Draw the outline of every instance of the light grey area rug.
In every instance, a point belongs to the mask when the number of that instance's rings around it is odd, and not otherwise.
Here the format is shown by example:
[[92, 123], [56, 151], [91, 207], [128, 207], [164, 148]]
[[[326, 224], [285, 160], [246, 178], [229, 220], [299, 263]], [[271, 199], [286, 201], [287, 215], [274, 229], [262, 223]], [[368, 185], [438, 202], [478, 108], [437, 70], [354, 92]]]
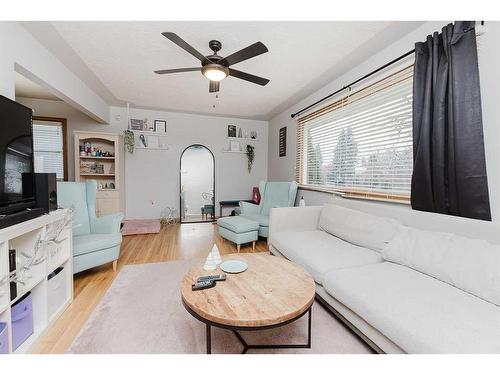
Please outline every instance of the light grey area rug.
[[[188, 261], [174, 261], [168, 262], [125, 266], [121, 271], [86, 323], [68, 351], [74, 354], [148, 353], [185, 354], [205, 353], [206, 348], [205, 335], [205, 325], [190, 315], [182, 305], [180, 293], [180, 281], [192, 262]], [[324, 354], [371, 353], [370, 349], [347, 328], [330, 315], [320, 304], [314, 303], [312, 315], [312, 349], [293, 349], [253, 350], [248, 353], [303, 353]], [[246, 332], [241, 333], [249, 344], [304, 343], [307, 338], [307, 315], [290, 324], [270, 330]], [[212, 353], [241, 353], [242, 346], [232, 332], [217, 328], [212, 328]]]

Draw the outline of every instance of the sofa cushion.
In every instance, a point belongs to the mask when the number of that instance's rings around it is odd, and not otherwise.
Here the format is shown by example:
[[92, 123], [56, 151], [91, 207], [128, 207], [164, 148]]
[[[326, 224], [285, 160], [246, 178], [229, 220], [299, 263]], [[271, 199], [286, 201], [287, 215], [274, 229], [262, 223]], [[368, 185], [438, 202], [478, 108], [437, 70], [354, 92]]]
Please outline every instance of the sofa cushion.
[[408, 353], [500, 353], [500, 308], [492, 304], [445, 283], [404, 266], [388, 262], [384, 262], [350, 269], [344, 269], [326, 273], [323, 284], [326, 291]]
[[382, 258], [379, 253], [366, 248], [353, 245], [327, 233], [319, 230], [314, 231], [294, 232], [280, 232], [273, 234], [272, 245], [283, 255], [290, 260], [299, 264], [307, 270], [318, 284], [322, 284], [324, 273], [330, 270], [358, 266], [373, 263], [380, 262]]
[[269, 216], [261, 215], [242, 215], [241, 217], [257, 222], [260, 225], [258, 226], [268, 227], [269, 225]]
[[218, 226], [225, 228], [235, 233], [243, 233], [255, 231], [259, 230], [259, 225], [257, 221], [248, 219], [248, 218], [240, 216], [230, 216], [226, 217], [220, 218], [217, 221]]
[[122, 237], [120, 233], [115, 233], [111, 234], [93, 234], [74, 236], [73, 239], [73, 255], [76, 256], [93, 252], [98, 251], [120, 245], [122, 240]]
[[381, 251], [386, 243], [392, 239], [403, 227], [399, 222], [393, 219], [375, 216], [360, 211], [354, 210], [333, 204], [326, 204], [322, 209], [319, 221], [319, 228], [329, 233], [353, 244], [360, 246], [367, 247], [373, 250]]
[[420, 230], [408, 227], [403, 229], [383, 250], [383, 258], [389, 261], [407, 266], [438, 279], [500, 306], [500, 246], [490, 244], [484, 240], [466, 238], [455, 234]]

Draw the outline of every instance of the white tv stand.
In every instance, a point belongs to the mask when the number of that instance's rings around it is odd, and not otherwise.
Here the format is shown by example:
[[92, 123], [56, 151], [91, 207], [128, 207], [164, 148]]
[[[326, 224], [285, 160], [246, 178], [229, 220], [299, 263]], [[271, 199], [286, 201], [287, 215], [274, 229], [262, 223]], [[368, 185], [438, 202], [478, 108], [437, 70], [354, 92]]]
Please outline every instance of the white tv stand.
[[[53, 321], [57, 319], [73, 300], [72, 239], [72, 233], [71, 222], [67, 225], [57, 239], [57, 243], [47, 246], [44, 250], [44, 260], [38, 264], [31, 267], [23, 279], [24, 284], [17, 282], [17, 297], [10, 302], [10, 289], [8, 280], [9, 262], [8, 257], [9, 249], [16, 249], [16, 269], [20, 270], [26, 258], [21, 256], [21, 252], [32, 251], [39, 235], [44, 235], [50, 226], [55, 225], [66, 217], [67, 210], [61, 209], [28, 221], [5, 228], [0, 230], [0, 322], [7, 323], [9, 343], [9, 353], [27, 353]], [[28, 292], [32, 292], [33, 324], [34, 332], [27, 340], [14, 351], [12, 347], [11, 306]], [[57, 276], [48, 281], [48, 275], [60, 267], [64, 268]], [[1, 283], [7, 275], [7, 282]]]

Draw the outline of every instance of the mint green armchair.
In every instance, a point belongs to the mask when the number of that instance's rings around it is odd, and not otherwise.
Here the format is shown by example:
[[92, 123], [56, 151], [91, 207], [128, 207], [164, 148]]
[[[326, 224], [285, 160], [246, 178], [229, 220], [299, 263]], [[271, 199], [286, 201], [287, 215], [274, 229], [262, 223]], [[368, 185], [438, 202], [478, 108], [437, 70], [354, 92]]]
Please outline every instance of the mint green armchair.
[[244, 202], [243, 201], [239, 202], [240, 208], [240, 216], [241, 216], [259, 223], [259, 236], [268, 237], [269, 229], [269, 213], [271, 208], [282, 207], [290, 207], [294, 206], [298, 188], [298, 184], [294, 181], [290, 182], [271, 182], [261, 181], [259, 184], [259, 189], [261, 197], [260, 205], [256, 205], [252, 203]]
[[116, 271], [117, 260], [119, 257], [122, 238], [120, 230], [120, 226], [123, 219], [123, 214], [119, 213], [97, 218], [95, 212], [97, 185], [96, 181], [89, 181], [84, 183], [76, 182], [57, 182], [58, 206], [65, 208], [69, 208], [73, 206], [75, 213], [73, 225], [73, 273], [76, 273], [111, 262], [113, 262], [113, 269]]

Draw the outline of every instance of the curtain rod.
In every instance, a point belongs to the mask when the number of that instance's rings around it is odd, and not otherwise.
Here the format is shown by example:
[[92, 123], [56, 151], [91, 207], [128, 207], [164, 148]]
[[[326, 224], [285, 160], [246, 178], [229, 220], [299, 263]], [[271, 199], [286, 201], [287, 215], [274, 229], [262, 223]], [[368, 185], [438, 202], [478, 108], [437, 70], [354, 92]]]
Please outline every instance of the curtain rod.
[[315, 106], [337, 94], [350, 87], [371, 76], [375, 74], [393, 64], [401, 60], [414, 53], [416, 49], [412, 49], [414, 50], [409, 51], [378, 68], [358, 79], [348, 85], [344, 86], [340, 89], [328, 95], [308, 106], [292, 114], [291, 113], [291, 118], [294, 118], [305, 111]]

